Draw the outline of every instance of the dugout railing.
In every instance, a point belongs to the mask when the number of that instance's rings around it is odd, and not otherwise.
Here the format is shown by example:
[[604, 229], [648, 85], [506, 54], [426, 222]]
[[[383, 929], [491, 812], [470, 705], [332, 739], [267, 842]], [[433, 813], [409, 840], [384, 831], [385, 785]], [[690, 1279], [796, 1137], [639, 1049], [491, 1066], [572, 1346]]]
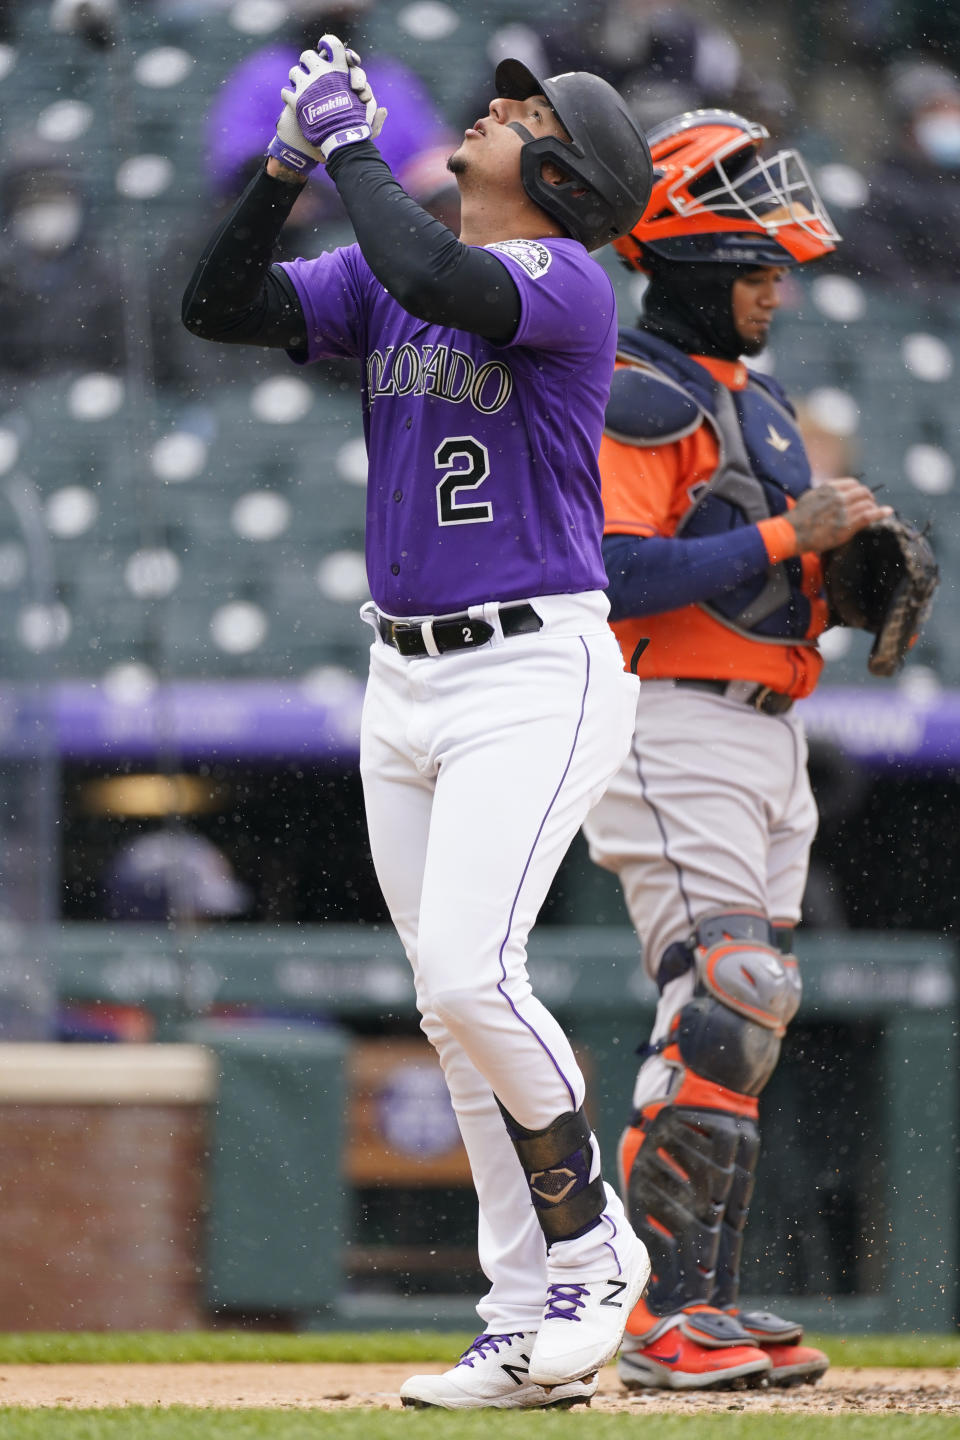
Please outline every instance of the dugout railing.
[[[125, 926], [68, 925], [57, 928], [51, 947], [63, 1014], [132, 1009], [148, 1016], [157, 1042], [187, 1040], [212, 1047], [219, 1060], [219, 1094], [211, 1118], [210, 1194], [204, 1289], [211, 1314], [268, 1314], [300, 1327], [380, 1324], [471, 1325], [473, 1317], [469, 1268], [470, 1181], [434, 1075], [432, 1052], [418, 1036], [409, 971], [388, 927], [239, 927], [180, 932]], [[760, 1104], [765, 1146], [744, 1258], [745, 1293], [825, 1331], [946, 1331], [958, 1324], [958, 1071], [956, 947], [937, 935], [850, 933], [805, 935], [798, 943], [805, 993], [778, 1069]], [[634, 1048], [647, 1034], [655, 996], [639, 968], [636, 940], [622, 927], [541, 926], [529, 948], [535, 990], [567, 1026], [589, 1072], [592, 1116], [611, 1168], [637, 1062]], [[389, 1245], [411, 1196], [436, 1260], [417, 1284], [416, 1246]], [[445, 1245], [444, 1224], [461, 1213], [460, 1245]], [[381, 1218], [373, 1244], [362, 1228], [372, 1208]], [[350, 1200], [361, 1187], [369, 1203], [362, 1214]]]

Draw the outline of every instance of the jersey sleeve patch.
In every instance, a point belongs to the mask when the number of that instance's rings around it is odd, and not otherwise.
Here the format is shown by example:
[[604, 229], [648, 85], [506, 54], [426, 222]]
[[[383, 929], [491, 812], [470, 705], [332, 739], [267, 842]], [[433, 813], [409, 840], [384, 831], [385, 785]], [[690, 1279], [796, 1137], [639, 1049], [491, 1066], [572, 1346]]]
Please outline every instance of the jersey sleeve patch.
[[491, 243], [486, 248], [506, 255], [521, 266], [532, 279], [539, 279], [550, 267], [553, 258], [549, 248], [534, 240], [517, 239]]
[[612, 379], [605, 421], [605, 432], [623, 443], [638, 445], [660, 445], [682, 439], [698, 428], [703, 418], [703, 413], [692, 397], [666, 379], [649, 370], [630, 365], [617, 369]]

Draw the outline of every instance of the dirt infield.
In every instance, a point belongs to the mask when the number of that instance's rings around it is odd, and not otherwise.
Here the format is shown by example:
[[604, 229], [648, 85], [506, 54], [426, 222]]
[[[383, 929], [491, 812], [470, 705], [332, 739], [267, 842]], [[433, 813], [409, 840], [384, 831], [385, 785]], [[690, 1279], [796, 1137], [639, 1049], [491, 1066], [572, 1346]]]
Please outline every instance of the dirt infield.
[[[0, 1404], [25, 1407], [94, 1408], [130, 1405], [335, 1410], [400, 1408], [397, 1389], [415, 1367], [409, 1365], [281, 1364], [193, 1364], [177, 1365], [153, 1364], [100, 1365], [90, 1364], [12, 1365], [0, 1366]], [[817, 1385], [788, 1390], [730, 1391], [685, 1396], [660, 1392], [629, 1396], [621, 1389], [612, 1366], [605, 1371], [591, 1410], [601, 1413], [653, 1413], [692, 1414], [728, 1411], [822, 1413], [960, 1413], [960, 1369], [834, 1369]]]

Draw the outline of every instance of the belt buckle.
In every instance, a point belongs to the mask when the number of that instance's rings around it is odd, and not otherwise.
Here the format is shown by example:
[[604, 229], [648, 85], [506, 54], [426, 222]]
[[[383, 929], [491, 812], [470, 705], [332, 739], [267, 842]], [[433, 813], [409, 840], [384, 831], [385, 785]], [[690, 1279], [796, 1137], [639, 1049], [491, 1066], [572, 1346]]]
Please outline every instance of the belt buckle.
[[408, 658], [419, 655], [437, 657], [451, 650], [471, 649], [487, 644], [494, 633], [494, 625], [483, 617], [486, 606], [476, 606], [466, 611], [430, 617], [419, 622], [412, 620], [390, 620], [383, 616], [379, 617], [380, 633], [387, 642]]
[[400, 654], [408, 658], [416, 654], [416, 648], [411, 649], [404, 644], [408, 637], [414, 637], [418, 640], [421, 636], [421, 626], [410, 622], [391, 620], [386, 620], [387, 640]]

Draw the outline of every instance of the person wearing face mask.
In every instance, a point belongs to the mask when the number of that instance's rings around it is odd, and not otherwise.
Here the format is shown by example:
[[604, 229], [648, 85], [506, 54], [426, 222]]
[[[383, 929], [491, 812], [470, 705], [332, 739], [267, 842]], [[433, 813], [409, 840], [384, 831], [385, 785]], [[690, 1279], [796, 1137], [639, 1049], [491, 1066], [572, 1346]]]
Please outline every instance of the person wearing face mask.
[[[493, 55], [501, 43], [508, 46], [504, 54], [522, 51], [528, 64], [558, 73], [587, 66], [619, 91], [641, 128], [648, 129], [681, 110], [700, 105], [729, 105], [740, 87], [752, 81], [732, 31], [685, 0], [582, 0], [557, 12], [549, 26], [538, 26], [536, 18], [516, 19], [492, 35], [487, 52]], [[475, 113], [476, 97], [465, 98], [465, 117]]]
[[0, 298], [0, 387], [15, 387], [22, 379], [80, 367], [111, 369], [121, 365], [123, 350], [122, 312], [114, 278], [96, 246], [89, 242], [89, 208], [81, 186], [63, 160], [32, 143], [11, 146], [11, 161], [0, 183]]
[[[220, 86], [207, 118], [205, 166], [215, 193], [232, 201], [261, 165], [262, 137], [276, 121], [276, 74], [287, 71], [301, 52], [313, 46], [320, 33], [344, 35], [351, 46], [364, 52], [366, 74], [392, 120], [383, 137], [383, 156], [396, 174], [428, 146], [448, 144], [448, 154], [455, 147], [456, 134], [441, 113], [420, 77], [397, 57], [371, 46], [366, 29], [375, 7], [372, 0], [291, 0], [287, 24], [271, 41], [242, 60]], [[298, 206], [298, 222], [320, 226], [345, 223], [346, 217], [335, 187], [322, 173]]]
[[887, 96], [892, 103], [896, 128], [891, 149], [867, 171], [868, 197], [862, 210], [851, 212], [844, 222], [844, 253], [832, 267], [846, 273], [885, 279], [902, 286], [905, 280], [921, 285], [956, 284], [960, 270], [960, 77], [936, 62], [910, 60], [891, 65], [886, 77]]

